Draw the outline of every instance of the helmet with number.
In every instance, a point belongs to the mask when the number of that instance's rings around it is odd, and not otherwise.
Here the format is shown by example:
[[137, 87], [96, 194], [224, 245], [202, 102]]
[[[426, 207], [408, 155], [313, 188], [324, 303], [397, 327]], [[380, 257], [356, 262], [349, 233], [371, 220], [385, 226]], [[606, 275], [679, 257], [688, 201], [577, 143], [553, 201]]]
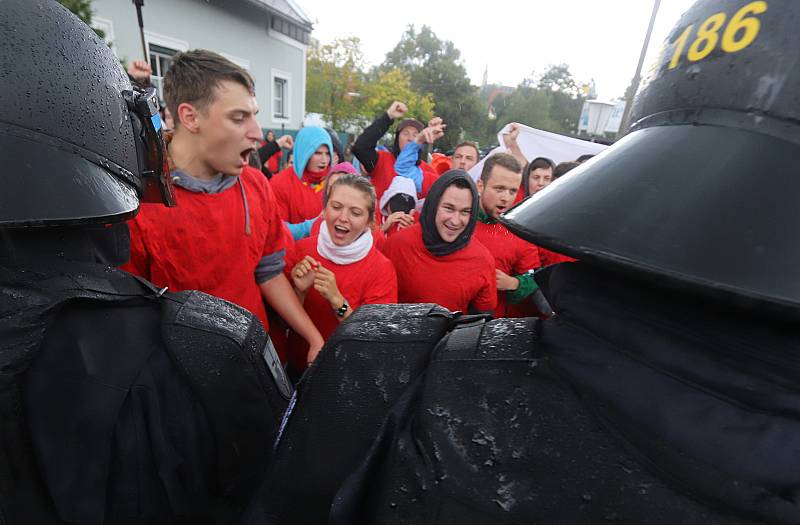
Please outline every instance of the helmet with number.
[[75, 16], [53, 0], [3, 0], [0, 21], [0, 132], [0, 172], [3, 188], [0, 192], [0, 227], [55, 226], [88, 223], [111, 223], [131, 217], [138, 208], [140, 200], [160, 201], [170, 205], [172, 198], [171, 178], [165, 165], [157, 98], [153, 89], [144, 92], [134, 89], [117, 59], [103, 40]]
[[793, 0], [711, 0], [698, 2], [685, 13], [666, 40], [660, 57], [643, 81], [632, 108], [632, 123], [625, 138], [507, 213], [503, 221], [519, 235], [538, 244], [592, 262], [638, 270], [672, 284], [687, 285], [696, 290], [730, 292], [741, 298], [797, 308], [800, 304], [800, 223], [796, 199], [800, 194], [800, 50], [800, 2]]

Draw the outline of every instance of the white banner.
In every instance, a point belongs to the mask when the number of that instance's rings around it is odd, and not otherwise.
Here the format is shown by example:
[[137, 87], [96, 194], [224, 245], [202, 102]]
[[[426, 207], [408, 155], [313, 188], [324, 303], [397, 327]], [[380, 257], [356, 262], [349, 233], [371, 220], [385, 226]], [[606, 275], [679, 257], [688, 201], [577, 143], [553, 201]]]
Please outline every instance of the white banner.
[[[537, 157], [546, 157], [552, 159], [556, 164], [567, 161], [573, 161], [585, 154], [597, 154], [605, 150], [608, 146], [583, 140], [572, 138], [522, 125], [519, 125], [520, 131], [517, 141], [520, 148], [526, 158], [530, 161]], [[489, 153], [486, 158], [498, 152], [507, 152], [502, 135], [509, 133], [510, 123], [498, 133], [498, 142], [500, 146]], [[480, 175], [485, 158], [468, 172], [476, 182]]]

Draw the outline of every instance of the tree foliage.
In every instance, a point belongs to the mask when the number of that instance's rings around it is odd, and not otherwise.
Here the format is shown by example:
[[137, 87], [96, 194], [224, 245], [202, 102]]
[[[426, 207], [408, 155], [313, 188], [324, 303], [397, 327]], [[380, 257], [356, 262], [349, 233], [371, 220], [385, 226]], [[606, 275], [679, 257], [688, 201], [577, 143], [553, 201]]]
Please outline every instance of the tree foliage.
[[429, 95], [419, 93], [412, 89], [408, 72], [395, 68], [376, 71], [368, 75], [365, 71], [364, 61], [360, 40], [354, 37], [334, 40], [331, 44], [320, 46], [316, 44], [310, 49], [307, 66], [306, 99], [307, 111], [320, 114], [334, 129], [341, 130], [353, 125], [365, 125], [377, 115], [386, 110], [394, 100], [400, 100], [408, 104], [410, 116], [426, 121], [433, 115], [433, 101]]
[[565, 134], [572, 134], [576, 132], [582, 106], [585, 99], [585, 91], [574, 78], [566, 64], [550, 65], [542, 74], [526, 79], [509, 95], [499, 95], [491, 103], [491, 110], [496, 116], [495, 133], [509, 122], [517, 122], [544, 130]]
[[362, 120], [359, 98], [364, 76], [364, 59], [360, 47], [360, 40], [355, 37], [334, 40], [331, 44], [320, 46], [317, 42], [310, 48], [307, 61], [306, 98], [307, 111], [322, 114], [324, 118], [334, 129], [339, 130]]
[[379, 71], [366, 82], [362, 90], [362, 112], [372, 118], [385, 111], [393, 101], [398, 100], [403, 101], [409, 107], [408, 116], [419, 120], [425, 123], [434, 116], [434, 101], [429, 94], [421, 95], [412, 89], [408, 73], [399, 69], [391, 69], [386, 71]]
[[428, 93], [433, 98], [435, 115], [442, 117], [447, 125], [447, 133], [437, 144], [444, 149], [450, 149], [462, 140], [464, 130], [476, 123], [481, 118], [479, 100], [460, 60], [460, 53], [452, 42], [440, 40], [428, 26], [423, 26], [418, 32], [413, 25], [407, 28], [400, 41], [387, 55], [381, 70], [399, 69], [408, 73], [412, 90], [421, 93]]

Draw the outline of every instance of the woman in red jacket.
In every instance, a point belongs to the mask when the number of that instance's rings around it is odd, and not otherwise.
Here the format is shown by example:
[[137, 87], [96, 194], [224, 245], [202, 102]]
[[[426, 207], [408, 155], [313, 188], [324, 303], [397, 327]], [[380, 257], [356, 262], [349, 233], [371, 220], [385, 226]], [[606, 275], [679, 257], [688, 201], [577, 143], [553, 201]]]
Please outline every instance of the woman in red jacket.
[[[392, 263], [375, 248], [372, 231], [376, 205], [375, 191], [369, 180], [359, 175], [345, 174], [333, 183], [323, 213], [323, 221], [318, 235], [301, 240], [296, 245], [291, 263], [285, 266], [296, 292], [308, 314], [324, 338], [328, 338], [342, 321], [363, 304], [393, 303], [397, 301], [397, 277]], [[296, 370], [301, 370], [317, 356], [308, 354], [308, 346], [301, 338], [291, 335], [290, 342], [289, 361]]]

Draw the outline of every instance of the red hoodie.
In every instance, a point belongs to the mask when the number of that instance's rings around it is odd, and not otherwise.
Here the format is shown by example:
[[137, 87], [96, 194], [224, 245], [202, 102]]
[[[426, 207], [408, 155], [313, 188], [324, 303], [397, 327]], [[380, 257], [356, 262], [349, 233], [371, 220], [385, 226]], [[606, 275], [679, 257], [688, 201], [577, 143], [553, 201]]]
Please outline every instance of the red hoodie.
[[[397, 302], [397, 276], [392, 263], [373, 246], [369, 253], [362, 260], [346, 265], [340, 265], [323, 258], [317, 250], [318, 235], [314, 235], [296, 242], [292, 260], [288, 260], [284, 270], [291, 283], [291, 271], [296, 263], [308, 255], [312, 257], [335, 275], [337, 287], [353, 311], [365, 304], [388, 304]], [[312, 287], [308, 292], [304, 302], [304, 308], [323, 337], [327, 340], [340, 323], [329, 302]], [[289, 360], [298, 371], [306, 369], [306, 358], [308, 351], [308, 344], [295, 333], [290, 332], [289, 341]]]
[[[284, 249], [282, 223], [277, 214], [274, 196], [266, 179], [260, 171], [246, 166], [239, 177], [239, 182], [219, 193], [197, 193], [175, 186], [177, 206], [171, 209], [159, 204], [143, 203], [137, 216], [128, 222], [131, 235], [131, 259], [122, 269], [143, 277], [162, 287], [169, 287], [170, 291], [200, 290], [238, 304], [257, 315], [267, 329], [268, 323], [260, 289], [254, 273], [263, 256], [271, 256]], [[250, 232], [246, 233], [245, 204], [242, 195], [242, 186], [246, 195]]]
[[[537, 247], [513, 234], [503, 225], [497, 222], [488, 224], [478, 219], [474, 235], [489, 251], [493, 255], [496, 268], [511, 276], [524, 274], [528, 271], [539, 268], [541, 264]], [[522, 317], [523, 312], [515, 308], [507, 301], [506, 292], [498, 292], [497, 308], [495, 310], [495, 317]]]
[[283, 220], [293, 224], [299, 223], [317, 216], [321, 213], [323, 207], [322, 202], [324, 185], [320, 184], [316, 188], [301, 181], [297, 176], [293, 167], [289, 166], [273, 176], [270, 181], [278, 207], [278, 214]]
[[477, 311], [494, 311], [497, 302], [496, 281], [493, 258], [485, 247], [473, 237], [465, 248], [444, 256], [434, 256], [426, 248], [423, 242], [421, 225], [417, 223], [394, 234], [388, 238], [384, 247], [384, 253], [394, 265], [397, 272], [398, 282], [398, 300], [402, 303], [436, 303], [452, 311], [468, 312], [471, 304]]

